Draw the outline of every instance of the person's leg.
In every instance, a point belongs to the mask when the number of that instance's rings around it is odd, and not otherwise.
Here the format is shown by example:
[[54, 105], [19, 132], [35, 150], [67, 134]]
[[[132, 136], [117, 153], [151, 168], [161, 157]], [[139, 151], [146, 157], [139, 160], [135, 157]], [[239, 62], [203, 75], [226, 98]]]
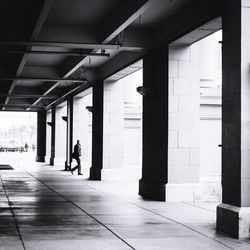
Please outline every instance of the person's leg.
[[[77, 165], [73, 168], [70, 169], [72, 170], [70, 170], [72, 174], [73, 174], [73, 173], [78, 167], [78, 165]], [[77, 159], [76, 158], [77, 163], [78, 163]]]
[[78, 165], [78, 174], [81, 174], [81, 165], [80, 158], [75, 159], [77, 160], [77, 165], [78, 163], [77, 167]]
[[71, 172], [74, 172], [78, 167], [78, 165], [75, 166], [75, 167], [71, 169]]

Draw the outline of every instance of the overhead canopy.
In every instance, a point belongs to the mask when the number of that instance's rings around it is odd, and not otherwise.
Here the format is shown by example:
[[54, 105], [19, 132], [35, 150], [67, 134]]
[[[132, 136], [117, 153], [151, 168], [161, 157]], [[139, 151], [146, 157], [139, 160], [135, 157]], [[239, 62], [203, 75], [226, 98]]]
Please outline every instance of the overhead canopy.
[[127, 70], [125, 68], [141, 59], [150, 49], [170, 43], [176, 40], [177, 45], [188, 45], [220, 29], [221, 25], [220, 18], [215, 20], [222, 12], [220, 2], [215, 0], [207, 1], [186, 0], [67, 0], [1, 0], [0, 5], [0, 23], [1, 27], [0, 44], [0, 110], [9, 110], [34, 111], [48, 109], [62, 101], [68, 95], [72, 95], [92, 86], [96, 80], [103, 79], [117, 80], [141, 67], [141, 63], [136, 63]]

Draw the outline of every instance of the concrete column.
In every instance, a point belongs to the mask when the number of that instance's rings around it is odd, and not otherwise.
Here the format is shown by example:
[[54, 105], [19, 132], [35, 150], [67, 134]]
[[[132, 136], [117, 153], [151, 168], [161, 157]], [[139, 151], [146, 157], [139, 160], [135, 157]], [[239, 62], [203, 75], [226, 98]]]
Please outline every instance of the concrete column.
[[54, 106], [51, 111], [51, 152], [50, 161], [50, 165], [54, 165], [55, 151], [55, 136], [56, 120], [56, 109]]
[[65, 169], [66, 171], [71, 169], [72, 156], [73, 140], [73, 97], [72, 97], [67, 100], [67, 127], [66, 134], [67, 132], [66, 139], [66, 154]]
[[93, 86], [93, 107], [92, 128], [92, 166], [90, 170], [90, 180], [101, 180], [101, 172], [103, 165], [103, 81], [97, 81]]
[[224, 2], [223, 27], [222, 62], [222, 70], [223, 74], [222, 79], [222, 156], [222, 203], [217, 208], [217, 229], [237, 238], [250, 238], [250, 140], [250, 76], [249, 72], [250, 52], [250, 32], [249, 28], [250, 18], [250, 1], [242, 0], [229, 0]]
[[143, 145], [142, 168], [142, 177], [139, 183], [139, 194], [146, 198], [157, 200], [165, 200], [165, 185], [167, 182], [168, 155], [167, 157], [168, 147], [168, 46], [148, 53], [143, 59], [143, 86], [148, 89], [152, 88], [153, 93], [143, 96]]
[[46, 111], [41, 111], [37, 112], [37, 152], [36, 161], [39, 162], [45, 162], [46, 148]]

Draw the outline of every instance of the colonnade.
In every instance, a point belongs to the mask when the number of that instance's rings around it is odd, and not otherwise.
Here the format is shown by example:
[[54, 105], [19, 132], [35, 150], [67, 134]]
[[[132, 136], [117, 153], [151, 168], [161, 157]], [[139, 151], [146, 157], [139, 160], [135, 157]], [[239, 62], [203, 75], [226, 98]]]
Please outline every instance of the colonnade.
[[[250, 79], [249, 69], [250, 51], [249, 43], [250, 39], [249, 27], [250, 19], [250, 2], [229, 0], [225, 5], [225, 9], [222, 18], [223, 37], [222, 46], [222, 87], [223, 91], [222, 96], [222, 202], [217, 209], [217, 229], [238, 238], [249, 238], [250, 220], [250, 125], [250, 89], [249, 85]], [[168, 117], [169, 107], [169, 49], [167, 45], [148, 52], [143, 59], [143, 88], [145, 92], [143, 99], [143, 136], [142, 167], [142, 177], [139, 182], [139, 194], [146, 198], [162, 201], [166, 200], [166, 194], [169, 171], [169, 121]], [[93, 89], [92, 136], [92, 165], [90, 171], [90, 180], [101, 180], [103, 164], [103, 80], [94, 82]], [[44, 161], [46, 142], [46, 111], [38, 112], [37, 161]], [[70, 169], [72, 147], [73, 111], [73, 103], [72, 98], [67, 101], [67, 140], [65, 169]], [[51, 136], [51, 166], [55, 155], [55, 107], [52, 111]]]

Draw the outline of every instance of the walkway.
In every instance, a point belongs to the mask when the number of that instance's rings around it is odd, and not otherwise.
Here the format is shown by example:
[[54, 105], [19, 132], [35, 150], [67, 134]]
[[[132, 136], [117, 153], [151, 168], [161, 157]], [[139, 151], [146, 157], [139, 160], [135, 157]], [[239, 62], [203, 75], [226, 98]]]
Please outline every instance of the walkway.
[[59, 250], [82, 249], [90, 250], [94, 249], [101, 250], [150, 249], [154, 250], [163, 249], [243, 249], [250, 249], [250, 241], [239, 241], [215, 232], [215, 204], [170, 203], [146, 201], [136, 195], [137, 184], [131, 183], [92, 182], [81, 176], [73, 176], [68, 172], [61, 171], [52, 167], [41, 165], [32, 165], [26, 164], [25, 168], [14, 166], [15, 170], [1, 170], [0, 203], [0, 249], [9, 250], [34, 249]]

